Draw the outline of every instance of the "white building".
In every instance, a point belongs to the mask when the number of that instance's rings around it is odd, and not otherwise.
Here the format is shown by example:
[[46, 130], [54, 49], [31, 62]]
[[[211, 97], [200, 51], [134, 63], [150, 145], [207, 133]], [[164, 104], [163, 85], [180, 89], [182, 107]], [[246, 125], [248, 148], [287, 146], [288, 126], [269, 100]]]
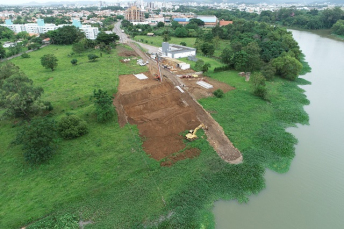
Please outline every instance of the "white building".
[[[51, 31], [55, 30], [64, 26], [72, 26], [69, 24], [56, 25], [54, 24], [45, 24], [43, 19], [37, 19], [37, 23], [17, 24], [13, 24], [11, 20], [7, 19], [5, 24], [1, 24], [0, 26], [2, 26], [6, 27], [10, 29], [14, 32], [17, 33], [25, 31], [29, 33], [38, 34], [42, 34]], [[85, 33], [86, 38], [92, 40], [96, 39], [99, 32], [98, 27], [91, 27], [91, 25], [81, 25], [80, 21], [74, 20], [73, 21], [73, 25], [80, 29], [81, 31]]]
[[89, 39], [93, 40], [96, 39], [99, 32], [98, 27], [93, 27], [90, 25], [81, 25], [83, 26], [79, 27], [80, 30], [85, 33], [86, 38]]
[[196, 49], [194, 48], [183, 46], [182, 45], [170, 44], [167, 42], [163, 42], [161, 48], [159, 48], [159, 54], [163, 55], [161, 56], [166, 56], [172, 58], [181, 58], [191, 56], [195, 56], [196, 54]]

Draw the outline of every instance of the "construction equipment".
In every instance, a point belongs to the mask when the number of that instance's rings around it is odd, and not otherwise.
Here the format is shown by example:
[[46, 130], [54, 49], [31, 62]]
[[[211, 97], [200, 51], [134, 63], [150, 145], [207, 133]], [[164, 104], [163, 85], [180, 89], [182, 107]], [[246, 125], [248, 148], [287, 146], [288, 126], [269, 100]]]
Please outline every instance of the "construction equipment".
[[158, 74], [154, 74], [154, 79], [158, 81], [161, 81], [160, 76]]
[[187, 136], [185, 136], [187, 140], [192, 141], [197, 139], [198, 138], [196, 134], [199, 129], [202, 128], [206, 130], [207, 130], [207, 128], [203, 123], [201, 124], [193, 130], [190, 130], [188, 134], [185, 135]]

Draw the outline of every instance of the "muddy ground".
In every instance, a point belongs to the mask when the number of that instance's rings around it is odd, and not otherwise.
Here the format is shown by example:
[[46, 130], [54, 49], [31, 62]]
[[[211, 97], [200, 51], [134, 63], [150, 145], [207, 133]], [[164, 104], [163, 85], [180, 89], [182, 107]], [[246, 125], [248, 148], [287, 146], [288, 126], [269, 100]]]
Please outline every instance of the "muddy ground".
[[[167, 79], [162, 82], [155, 80], [153, 75], [149, 72], [144, 72], [148, 79], [142, 80], [137, 79], [134, 75], [123, 75], [119, 76], [119, 81], [118, 92], [115, 97], [114, 104], [118, 113], [118, 119], [121, 126], [125, 125], [127, 122], [137, 125], [139, 130], [140, 135], [144, 141], [143, 146], [144, 151], [156, 160], [160, 160], [165, 159], [161, 163], [162, 166], [168, 166], [172, 165], [177, 161], [198, 156], [201, 152], [197, 149], [185, 149], [184, 137], [180, 133], [188, 130], [193, 129], [200, 124], [195, 109], [182, 99], [180, 91]], [[205, 97], [212, 96], [212, 92], [217, 89], [221, 89], [226, 92], [235, 88], [207, 77], [201, 77], [192, 79], [182, 79], [184, 85], [184, 89], [189, 91], [197, 99]], [[201, 79], [213, 85], [213, 89], [205, 89], [195, 83]]]
[[171, 165], [175, 161], [199, 155], [199, 151], [190, 149], [184, 150], [185, 146], [183, 139], [184, 138], [180, 133], [186, 130], [193, 129], [199, 125], [200, 121], [197, 119], [195, 110], [184, 102], [180, 97], [180, 91], [173, 86], [169, 81], [160, 82], [153, 79], [155, 78], [148, 72], [143, 73], [150, 78], [143, 80], [138, 79], [133, 75], [121, 75], [117, 94], [114, 101], [119, 117], [120, 125], [124, 125], [127, 121], [131, 124], [137, 124], [141, 136], [144, 140], [143, 147], [146, 153], [156, 160], [168, 159], [161, 165]]
[[[213, 96], [213, 92], [218, 89], [220, 89], [225, 93], [231, 90], [232, 90], [236, 89], [227, 84], [213, 79], [208, 77], [204, 77], [200, 76], [202, 77], [192, 78], [183, 78], [181, 79], [183, 83], [185, 88], [194, 98], [198, 100], [206, 97]], [[197, 84], [197, 80], [198, 82], [199, 80], [203, 80], [203, 81], [213, 85], [213, 88], [207, 89]]]

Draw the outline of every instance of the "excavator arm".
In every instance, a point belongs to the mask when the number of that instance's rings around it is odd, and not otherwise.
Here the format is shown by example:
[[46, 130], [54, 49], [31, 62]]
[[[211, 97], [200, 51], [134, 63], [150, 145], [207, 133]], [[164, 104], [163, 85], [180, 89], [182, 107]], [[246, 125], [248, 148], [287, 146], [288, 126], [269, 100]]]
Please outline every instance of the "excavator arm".
[[196, 134], [197, 132], [200, 128], [207, 129], [207, 128], [203, 123], [201, 124], [192, 131], [190, 131], [192, 132], [185, 135], [187, 136], [185, 136], [187, 140], [192, 141], [198, 138]]

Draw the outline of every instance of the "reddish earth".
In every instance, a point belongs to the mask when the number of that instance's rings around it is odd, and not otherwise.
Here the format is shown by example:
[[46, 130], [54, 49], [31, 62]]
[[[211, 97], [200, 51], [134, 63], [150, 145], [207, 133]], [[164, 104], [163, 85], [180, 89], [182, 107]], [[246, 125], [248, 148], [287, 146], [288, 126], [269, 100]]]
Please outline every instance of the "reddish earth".
[[[185, 88], [189, 93], [193, 95], [194, 98], [198, 100], [199, 99], [211, 96], [213, 96], [213, 92], [218, 89], [220, 89], [225, 93], [231, 90], [234, 90], [235, 88], [227, 84], [213, 79], [208, 77], [200, 76], [201, 77], [193, 78], [183, 78], [181, 79], [186, 88]], [[207, 89], [196, 84], [197, 80], [198, 82], [199, 80], [203, 80], [203, 81], [213, 85], [213, 88]]]
[[121, 46], [117, 46], [116, 48], [118, 55], [118, 56], [127, 57], [138, 56], [138, 55], [134, 50], [130, 50], [126, 48]]
[[145, 74], [150, 79], [140, 80], [132, 75], [121, 75], [117, 94], [114, 101], [119, 117], [120, 124], [124, 125], [127, 121], [131, 124], [137, 124], [141, 136], [144, 140], [143, 147], [146, 153], [156, 160], [167, 158], [166, 162], [161, 165], [171, 165], [176, 161], [191, 157], [197, 156], [200, 152], [194, 149], [189, 149], [179, 154], [175, 154], [184, 149], [185, 145], [183, 141], [183, 137], [179, 134], [186, 130], [192, 129], [198, 126], [200, 122], [197, 118], [196, 111], [181, 99], [179, 90], [174, 87], [169, 81], [160, 82], [156, 81], [150, 73], [146, 72]]

